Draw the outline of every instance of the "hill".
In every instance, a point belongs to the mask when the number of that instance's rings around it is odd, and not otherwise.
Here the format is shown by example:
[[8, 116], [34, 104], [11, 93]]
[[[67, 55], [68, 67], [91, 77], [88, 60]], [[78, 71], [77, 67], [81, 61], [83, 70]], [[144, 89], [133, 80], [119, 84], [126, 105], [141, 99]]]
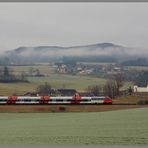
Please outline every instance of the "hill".
[[124, 59], [128, 57], [128, 52], [129, 48], [110, 43], [97, 43], [99, 44], [95, 44], [80, 46], [63, 47], [57, 46], [46, 46], [26, 47], [20, 47], [16, 49], [8, 51], [5, 54], [10, 60], [15, 61], [24, 61], [37, 62], [41, 62], [56, 61], [63, 60], [64, 57], [80, 61], [93, 61], [91, 60], [98, 61], [102, 61], [103, 58], [103, 62], [107, 61], [112, 62], [119, 60]]

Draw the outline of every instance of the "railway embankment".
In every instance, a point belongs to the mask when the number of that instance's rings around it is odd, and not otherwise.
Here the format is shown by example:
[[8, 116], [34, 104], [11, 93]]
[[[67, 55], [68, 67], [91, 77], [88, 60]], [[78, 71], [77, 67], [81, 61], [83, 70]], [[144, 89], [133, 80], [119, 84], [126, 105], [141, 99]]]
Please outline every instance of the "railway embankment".
[[0, 105], [0, 113], [46, 113], [63, 112], [100, 112], [107, 111], [120, 110], [136, 108], [141, 108], [148, 107], [148, 105], [144, 105], [130, 104], [119, 104], [115, 103], [117, 104], [107, 105]]

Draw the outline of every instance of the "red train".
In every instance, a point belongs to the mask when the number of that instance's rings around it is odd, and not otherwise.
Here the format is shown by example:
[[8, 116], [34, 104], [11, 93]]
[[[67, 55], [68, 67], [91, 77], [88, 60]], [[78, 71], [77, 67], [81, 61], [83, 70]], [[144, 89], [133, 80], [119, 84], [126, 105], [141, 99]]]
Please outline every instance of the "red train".
[[86, 97], [82, 96], [84, 97], [82, 97], [78, 95], [74, 95], [76, 96], [55, 96], [57, 97], [49, 96], [38, 96], [32, 97], [34, 96], [0, 96], [0, 104], [112, 104], [112, 99], [107, 96], [100, 96]]

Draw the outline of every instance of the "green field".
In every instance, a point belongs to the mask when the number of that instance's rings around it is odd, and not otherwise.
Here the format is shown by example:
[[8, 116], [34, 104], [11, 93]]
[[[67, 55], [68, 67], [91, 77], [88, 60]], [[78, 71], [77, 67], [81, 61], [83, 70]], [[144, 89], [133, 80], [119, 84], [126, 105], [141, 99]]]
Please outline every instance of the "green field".
[[46, 82], [47, 82], [54, 88], [71, 88], [79, 90], [84, 90], [90, 85], [97, 85], [97, 84], [101, 85], [105, 83], [107, 81], [104, 79], [100, 78], [96, 78], [88, 76], [72, 75], [65, 74], [61, 74], [55, 73], [52, 67], [48, 65], [37, 65], [33, 66], [10, 66], [9, 68], [12, 73], [17, 74], [21, 74], [22, 72], [26, 72], [28, 73], [30, 68], [32, 67], [34, 69], [39, 69], [41, 73], [45, 74], [47, 76], [43, 77], [29, 77], [28, 79], [30, 83], [0, 83], [0, 95], [11, 95], [13, 94], [22, 95], [27, 92], [31, 92], [35, 91], [38, 85], [43, 84]]
[[148, 112], [148, 108], [141, 109], [135, 109], [105, 112], [81, 113], [0, 113], [0, 145], [42, 145], [46, 146], [53, 145], [113, 145], [148, 145], [148, 117], [147, 119]]
[[[16, 74], [20, 74], [23, 72], [24, 72], [28, 73], [30, 68], [32, 67], [34, 69], [39, 69], [41, 73], [45, 74], [47, 76], [43, 77], [30, 77], [27, 79], [31, 82], [29, 83], [0, 83], [0, 95], [14, 95], [12, 94], [22, 95], [27, 92], [31, 92], [35, 91], [38, 85], [43, 84], [46, 82], [48, 82], [52, 87], [53, 88], [71, 88], [76, 89], [79, 91], [84, 91], [88, 86], [93, 85], [102, 85], [106, 83], [106, 79], [93, 77], [92, 76], [76, 75], [61, 74], [55, 73], [52, 67], [46, 64], [47, 65], [43, 65], [25, 66], [10, 66], [9, 68], [12, 73]], [[128, 88], [131, 83], [125, 83], [124, 88]], [[0, 67], [1, 69], [4, 67]]]
[[52, 87], [53, 88], [71, 88], [79, 90], [84, 90], [90, 85], [101, 85], [105, 83], [106, 81], [105, 79], [89, 77], [85, 76], [75, 76], [63, 74], [52, 74], [48, 77], [30, 77], [27, 79], [31, 82], [29, 83], [0, 83], [0, 94], [3, 95], [10, 95], [14, 94], [21, 95], [25, 93], [26, 92], [32, 92], [36, 90], [37, 86], [41, 85], [39, 84], [45, 84], [43, 83], [48, 82]]

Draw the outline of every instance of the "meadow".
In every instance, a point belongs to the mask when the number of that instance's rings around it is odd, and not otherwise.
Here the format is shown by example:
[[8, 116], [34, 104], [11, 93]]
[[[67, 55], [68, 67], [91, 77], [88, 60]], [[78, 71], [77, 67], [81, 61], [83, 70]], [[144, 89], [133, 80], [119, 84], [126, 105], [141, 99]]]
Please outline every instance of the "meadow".
[[1, 113], [0, 116], [0, 145], [12, 145], [10, 146], [17, 145], [35, 145], [33, 146], [40, 145], [44, 146], [55, 145], [66, 146], [70, 145], [75, 146], [87, 145], [91, 146], [104, 145], [124, 145], [133, 146], [140, 145], [140, 146], [144, 145], [148, 145], [148, 120], [147, 116], [148, 112], [148, 108], [144, 108], [140, 109], [133, 109], [107, 112], [103, 112], [73, 113], [19, 113], [21, 114], [15, 113]]
[[[27, 92], [31, 92], [35, 91], [38, 85], [43, 84], [46, 82], [47, 82], [54, 88], [70, 88], [82, 91], [86, 90], [87, 87], [91, 85], [101, 85], [105, 84], [107, 80], [102, 78], [89, 76], [80, 75], [76, 75], [60, 74], [56, 73], [52, 67], [48, 64], [41, 65], [39, 64], [40, 65], [26, 66], [10, 66], [9, 68], [12, 73], [16, 74], [20, 74], [23, 72], [29, 73], [29, 72], [32, 67], [35, 71], [35, 69], [39, 69], [41, 73], [45, 74], [47, 76], [43, 77], [30, 77], [26, 78], [28, 79], [30, 83], [0, 83], [0, 95], [10, 95], [14, 94], [21, 95], [25, 94]], [[131, 83], [125, 83], [124, 88], [128, 88]], [[3, 68], [2, 66], [1, 69]]]
[[9, 95], [13, 94], [22, 95], [26, 92], [32, 92], [36, 90], [37, 86], [41, 85], [39, 84], [45, 84], [43, 83], [48, 82], [51, 86], [53, 88], [71, 88], [79, 90], [84, 90], [90, 85], [104, 84], [106, 81], [105, 79], [89, 77], [85, 76], [76, 76], [61, 74], [52, 74], [48, 77], [30, 77], [27, 79], [31, 82], [27, 83], [0, 83], [0, 94], [3, 95]]

